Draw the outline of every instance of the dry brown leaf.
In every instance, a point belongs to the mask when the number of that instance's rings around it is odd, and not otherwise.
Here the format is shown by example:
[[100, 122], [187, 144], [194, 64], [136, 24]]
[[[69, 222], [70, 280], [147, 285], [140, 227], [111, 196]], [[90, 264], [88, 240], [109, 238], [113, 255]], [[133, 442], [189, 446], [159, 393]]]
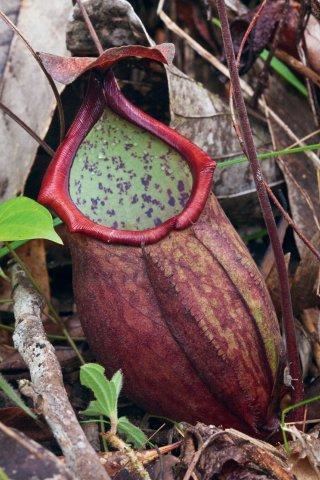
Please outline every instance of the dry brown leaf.
[[[320, 306], [320, 299], [318, 289], [320, 266], [319, 262], [309, 250], [305, 248], [303, 251], [303, 256], [293, 278], [291, 290], [294, 309], [297, 315], [303, 310], [314, 307]], [[311, 241], [314, 246], [319, 250], [320, 244], [320, 232], [317, 232], [314, 236]]]
[[306, 458], [303, 459], [299, 459], [297, 455], [292, 455], [289, 459], [290, 464], [292, 464], [292, 472], [295, 476], [297, 480], [318, 480], [320, 479], [319, 472], [318, 474], [310, 464], [309, 460]]
[[302, 312], [301, 319], [303, 324], [311, 339], [314, 360], [317, 366], [318, 370], [318, 376], [320, 373], [320, 313], [319, 309], [312, 308], [314, 309], [307, 309]]
[[[319, 431], [315, 431], [311, 433], [305, 433], [297, 429], [296, 425], [287, 425], [286, 429], [291, 435], [294, 441], [290, 442], [291, 455], [288, 461], [291, 465], [292, 471], [295, 471], [295, 466], [299, 470], [306, 473], [310, 475], [313, 472], [316, 476], [314, 477], [318, 480], [320, 479], [320, 446]], [[303, 459], [307, 460], [300, 464], [300, 460], [304, 460]]]
[[[20, 39], [16, 35], [12, 42], [3, 78], [0, 95], [2, 102], [21, 118], [43, 138], [49, 127], [55, 107], [55, 99], [47, 80], [32, 56]], [[65, 45], [65, 29], [71, 6], [69, 0], [51, 0], [47, 2], [40, 0], [34, 0], [30, 2], [22, 2], [17, 26], [29, 41], [35, 50], [40, 50], [62, 55], [67, 53]], [[38, 148], [38, 144], [18, 125], [0, 111], [0, 201], [14, 196], [23, 189]], [[62, 92], [62, 86], [58, 87]]]
[[[4, 22], [0, 22], [0, 36], [1, 40], [0, 49], [0, 86], [1, 84], [1, 78], [3, 74], [7, 60], [7, 58], [13, 36], [13, 32], [7, 28]], [[19, 12], [20, 6], [20, 0], [0, 0], [0, 9], [9, 17], [12, 22], [15, 22]]]
[[234, 430], [229, 429], [225, 431], [213, 426], [207, 426], [199, 423], [194, 427], [187, 428], [182, 453], [182, 461], [191, 477], [191, 473], [193, 473], [202, 480], [208, 480], [214, 478], [220, 474], [228, 474], [222, 478], [256, 480], [259, 478], [264, 480], [277, 478], [279, 480], [295, 480], [283, 456], [278, 453], [272, 446], [264, 442], [256, 440], [248, 436]]
[[18, 249], [17, 248], [17, 253], [21, 259], [25, 264], [31, 273], [33, 278], [47, 299], [50, 299], [50, 289], [49, 278], [46, 261], [46, 255], [45, 244], [44, 240], [38, 239], [36, 240], [32, 240]]
[[0, 442], [1, 446], [0, 453], [0, 466], [6, 474], [12, 480], [24, 480], [34, 478], [41, 480], [47, 480], [51, 479], [60, 480], [71, 480], [72, 478], [70, 474], [56, 456], [20, 432], [10, 429], [0, 422]]

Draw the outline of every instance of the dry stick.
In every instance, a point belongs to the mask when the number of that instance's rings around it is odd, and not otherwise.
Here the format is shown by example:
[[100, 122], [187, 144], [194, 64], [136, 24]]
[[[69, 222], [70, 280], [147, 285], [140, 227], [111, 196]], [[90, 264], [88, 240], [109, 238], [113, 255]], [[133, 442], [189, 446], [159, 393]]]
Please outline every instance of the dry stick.
[[60, 141], [62, 141], [65, 133], [65, 122], [64, 113], [60, 96], [56, 86], [51, 76], [47, 71], [44, 66], [38, 54], [34, 50], [30, 44], [20, 31], [0, 9], [0, 18], [20, 37], [39, 65], [41, 69], [45, 75], [49, 83], [55, 97], [57, 104], [58, 111], [59, 115], [60, 127]]
[[98, 457], [86, 438], [84, 433], [78, 422], [69, 400], [63, 384], [62, 372], [53, 347], [47, 339], [41, 319], [41, 314], [44, 304], [43, 299], [33, 287], [20, 265], [14, 264], [11, 269], [13, 291], [14, 313], [16, 323], [13, 338], [14, 344], [30, 370], [31, 384], [24, 382], [22, 389], [36, 400], [36, 405], [44, 416], [64, 454], [67, 466], [77, 480], [111, 480], [101, 464]]
[[[251, 166], [256, 186], [258, 196], [265, 222], [274, 251], [276, 264], [279, 277], [284, 330], [286, 337], [287, 348], [289, 367], [293, 382], [292, 400], [295, 404], [303, 399], [303, 385], [299, 358], [295, 333], [295, 328], [290, 294], [290, 290], [285, 261], [281, 244], [278, 237], [276, 224], [273, 216], [272, 211], [256, 151], [240, 83], [228, 20], [226, 8], [224, 0], [216, 0], [216, 4], [222, 28], [222, 35], [224, 47], [234, 92], [234, 100], [240, 122], [242, 132], [242, 136], [246, 146], [245, 151]], [[301, 410], [295, 414], [300, 421]], [[209, 2], [214, 4], [213, 0]]]
[[54, 153], [55, 153], [53, 149], [32, 130], [25, 122], [16, 115], [7, 107], [1, 102], [0, 103], [0, 109], [2, 109], [6, 115], [7, 115], [23, 128], [30, 136], [34, 138], [43, 149], [47, 152], [49, 156], [53, 157]]
[[307, 66], [302, 62], [281, 49], [275, 49], [275, 56], [281, 60], [300, 74], [306, 77], [312, 81], [316, 85], [320, 88], [320, 75], [314, 71], [314, 70]]
[[[168, 29], [172, 31], [181, 38], [182, 38], [201, 56], [211, 64], [224, 75], [228, 78], [230, 78], [229, 70], [213, 55], [209, 52], [183, 30], [174, 22], [170, 18], [162, 9], [163, 8], [164, 0], [160, 0], [157, 11], [160, 17]], [[267, 108], [268, 113], [272, 118], [285, 132], [290, 138], [301, 146], [306, 146], [288, 126], [268, 105]], [[312, 161], [316, 168], [320, 168], [320, 158], [313, 152], [305, 152], [305, 155]], [[253, 89], [242, 79], [240, 79], [241, 87], [248, 97], [252, 97], [254, 93]], [[259, 106], [263, 109], [265, 108], [264, 103], [259, 99]]]
[[267, 190], [268, 194], [272, 201], [275, 205], [281, 212], [283, 216], [289, 225], [290, 225], [300, 238], [314, 255], [320, 262], [320, 253], [313, 245], [305, 236], [301, 231], [301, 230], [297, 228], [294, 222], [290, 216], [285, 210], [280, 203], [270, 187], [266, 182], [264, 182], [266, 190]]
[[68, 342], [74, 351], [82, 365], [85, 363], [83, 358], [74, 341], [70, 335], [62, 320], [49, 299], [46, 298], [38, 284], [37, 284], [28, 268], [19, 256], [12, 247], [9, 242], [4, 242], [17, 264], [19, 264], [25, 273], [33, 287], [45, 300], [47, 304], [50, 314], [51, 312], [50, 319], [60, 327], [62, 332], [65, 336]]
[[80, 9], [81, 13], [83, 17], [92, 39], [96, 47], [99, 54], [100, 55], [102, 54], [104, 50], [95, 30], [90, 19], [86, 9], [83, 4], [81, 0], [76, 0], [77, 3]]

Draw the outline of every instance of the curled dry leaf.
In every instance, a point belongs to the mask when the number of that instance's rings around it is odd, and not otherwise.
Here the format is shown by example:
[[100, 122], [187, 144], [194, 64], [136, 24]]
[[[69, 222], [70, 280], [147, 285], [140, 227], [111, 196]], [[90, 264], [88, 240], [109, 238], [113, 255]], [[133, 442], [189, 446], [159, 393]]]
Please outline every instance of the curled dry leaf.
[[[240, 73], [243, 74], [247, 72], [255, 61], [262, 50], [267, 47], [271, 41], [282, 15], [285, 2], [285, 0], [267, 0], [265, 5], [259, 16], [255, 26], [249, 36], [249, 38], [244, 47], [241, 58], [240, 67]], [[279, 46], [285, 50], [290, 46], [295, 45], [294, 38], [297, 26], [299, 15], [298, 10], [299, 6], [297, 2], [290, 0], [288, 9], [280, 37]], [[260, 6], [258, 6], [245, 14], [236, 18], [231, 24], [231, 29], [235, 52], [237, 56], [242, 39], [249, 25]], [[293, 52], [297, 53], [295, 47]], [[292, 52], [290, 47], [290, 54]]]

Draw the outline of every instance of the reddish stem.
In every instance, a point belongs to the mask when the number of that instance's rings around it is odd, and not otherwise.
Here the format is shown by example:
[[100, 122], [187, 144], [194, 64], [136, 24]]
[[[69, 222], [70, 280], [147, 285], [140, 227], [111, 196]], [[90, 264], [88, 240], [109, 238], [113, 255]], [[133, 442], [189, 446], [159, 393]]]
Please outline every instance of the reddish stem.
[[[287, 273], [285, 260], [268, 196], [265, 186], [263, 177], [258, 159], [246, 108], [241, 89], [240, 82], [229, 25], [226, 8], [224, 0], [210, 0], [213, 6], [216, 5], [221, 23], [222, 31], [222, 37], [234, 94], [234, 101], [239, 117], [243, 140], [245, 145], [245, 153], [250, 163], [253, 174], [259, 200], [272, 247], [274, 251], [276, 264], [279, 278], [284, 332], [286, 337], [288, 364], [292, 378], [292, 384], [293, 388], [292, 395], [293, 404], [303, 400], [304, 393], [301, 370], [296, 339], [294, 321], [289, 284]], [[302, 419], [302, 411], [298, 410], [295, 416], [298, 420]]]

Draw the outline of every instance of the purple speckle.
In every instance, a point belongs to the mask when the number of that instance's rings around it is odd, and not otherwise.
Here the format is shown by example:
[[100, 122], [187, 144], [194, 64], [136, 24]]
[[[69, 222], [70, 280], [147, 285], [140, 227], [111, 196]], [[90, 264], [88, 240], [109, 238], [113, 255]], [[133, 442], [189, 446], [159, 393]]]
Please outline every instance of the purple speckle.
[[150, 175], [145, 175], [145, 176], [141, 178], [141, 182], [142, 184], [145, 188], [147, 190], [149, 186], [150, 182], [152, 178]]
[[150, 219], [151, 217], [153, 212], [153, 208], [149, 208], [145, 213]]
[[175, 202], [175, 198], [171, 196], [169, 199], [168, 204], [173, 207], [174, 205], [175, 207], [176, 200]]
[[179, 180], [178, 183], [178, 190], [179, 192], [183, 192], [185, 189], [185, 187], [183, 181]]

